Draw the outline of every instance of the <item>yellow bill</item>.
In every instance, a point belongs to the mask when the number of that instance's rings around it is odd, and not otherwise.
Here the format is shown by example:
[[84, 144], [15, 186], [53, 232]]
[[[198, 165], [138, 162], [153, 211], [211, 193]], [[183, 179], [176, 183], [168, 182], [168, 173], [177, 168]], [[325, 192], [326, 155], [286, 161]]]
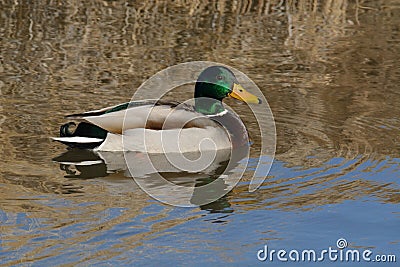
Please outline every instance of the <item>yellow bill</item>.
[[239, 84], [234, 83], [233, 89], [231, 93], [229, 93], [229, 96], [236, 99], [240, 100], [247, 103], [254, 103], [258, 104], [262, 103], [261, 99], [260, 99], [256, 96], [248, 92]]

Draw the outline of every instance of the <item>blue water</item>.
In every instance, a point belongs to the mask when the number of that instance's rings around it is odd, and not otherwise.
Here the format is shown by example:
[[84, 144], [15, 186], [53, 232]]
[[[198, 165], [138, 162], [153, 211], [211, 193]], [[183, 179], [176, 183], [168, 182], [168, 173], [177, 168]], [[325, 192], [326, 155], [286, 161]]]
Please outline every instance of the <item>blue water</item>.
[[[304, 171], [286, 167], [284, 162], [276, 160], [270, 173], [271, 179], [260, 189], [253, 193], [244, 191], [230, 194], [207, 208], [182, 208], [169, 206], [150, 199], [145, 200], [145, 207], [134, 211], [128, 207], [137, 203], [121, 194], [121, 207], [106, 207], [97, 213], [93, 213], [91, 221], [79, 222], [85, 214], [84, 210], [96, 205], [95, 202], [81, 203], [51, 196], [31, 201], [44, 203], [48, 206], [64, 208], [70, 211], [69, 217], [62, 220], [67, 223], [56, 228], [52, 223], [52, 218], [30, 218], [29, 213], [1, 212], [2, 226], [14, 228], [12, 233], [2, 234], [1, 255], [4, 263], [9, 262], [15, 263], [26, 255], [32, 255], [33, 266], [38, 266], [70, 263], [88, 265], [107, 263], [113, 265], [163, 265], [168, 262], [181, 266], [189, 264], [197, 266], [204, 265], [208, 266], [229, 264], [237, 266], [261, 264], [288, 264], [277, 260], [261, 262], [257, 258], [257, 252], [266, 245], [271, 249], [298, 250], [313, 249], [317, 252], [330, 247], [336, 249], [336, 240], [343, 237], [347, 240], [349, 249], [370, 250], [375, 254], [398, 254], [399, 240], [397, 233], [400, 211], [398, 204], [389, 200], [398, 197], [397, 174], [399, 160], [390, 159], [394, 163], [391, 167], [377, 173], [369, 173], [361, 183], [370, 183], [370, 188], [355, 197], [351, 191], [359, 189], [352, 187], [342, 190], [320, 184], [316, 187], [302, 188], [294, 183], [277, 185], [285, 190], [295, 189], [299, 192], [283, 196], [268, 193], [277, 186], [271, 185], [277, 177], [295, 177], [304, 175]], [[359, 182], [358, 177], [363, 173], [356, 170], [340, 177], [331, 183], [339, 185], [355, 182]], [[14, 251], [7, 245], [25, 236], [30, 237], [23, 246]], [[333, 263], [327, 258], [318, 265], [345, 265], [350, 263], [337, 261]], [[315, 199], [320, 187], [331, 192]], [[303, 200], [310, 204], [303, 205], [301, 199], [296, 202], [296, 197], [315, 198]], [[131, 183], [133, 193], [138, 190], [133, 180], [124, 185]], [[300, 183], [319, 178], [310, 176], [306, 181], [297, 181]], [[302, 266], [312, 265], [316, 263], [301, 262]], [[396, 263], [384, 263], [388, 266], [396, 266]], [[240, 187], [246, 187], [248, 183], [241, 183]], [[359, 266], [365, 266], [366, 262], [360, 262]], [[107, 181], [104, 186], [113, 182]], [[329, 162], [335, 163], [340, 159]], [[51, 245], [43, 247], [46, 243]]]

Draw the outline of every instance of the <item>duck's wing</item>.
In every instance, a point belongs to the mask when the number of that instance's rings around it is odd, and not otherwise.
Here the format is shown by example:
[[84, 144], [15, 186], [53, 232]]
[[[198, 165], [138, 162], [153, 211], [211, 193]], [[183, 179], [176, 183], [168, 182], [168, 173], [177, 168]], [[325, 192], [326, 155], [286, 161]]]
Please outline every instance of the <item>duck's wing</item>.
[[177, 102], [170, 102], [147, 100], [145, 101], [138, 101], [126, 103], [103, 109], [77, 114], [68, 115], [66, 118], [82, 120], [96, 125], [109, 132], [120, 134], [124, 131], [130, 129], [142, 128], [158, 130], [165, 129], [183, 128], [194, 127], [204, 128], [208, 126], [218, 126], [215, 122], [211, 120], [207, 117], [197, 112], [190, 105], [181, 105]]
[[96, 110], [80, 113], [71, 114], [64, 117], [71, 119], [81, 120], [83, 120], [87, 117], [100, 116], [110, 113], [112, 113], [120, 111], [125, 110], [128, 108], [141, 106], [148, 105], [152, 105], [156, 103], [156, 101], [150, 100], [143, 100], [145, 101], [140, 101], [128, 102], [109, 107], [104, 108], [102, 109]]

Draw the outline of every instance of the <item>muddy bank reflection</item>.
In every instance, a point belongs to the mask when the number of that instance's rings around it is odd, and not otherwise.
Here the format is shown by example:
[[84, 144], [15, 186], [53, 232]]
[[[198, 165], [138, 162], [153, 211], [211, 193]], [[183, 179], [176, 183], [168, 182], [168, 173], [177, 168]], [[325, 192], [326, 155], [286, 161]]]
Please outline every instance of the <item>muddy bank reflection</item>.
[[[53, 3], [33, 5], [15, 2], [2, 4], [2, 46], [4, 51], [0, 67], [2, 71], [0, 87], [2, 95], [0, 121], [1, 125], [2, 167], [1, 182], [7, 185], [21, 186], [30, 193], [72, 193], [87, 192], [82, 184], [60, 180], [60, 173], [49, 164], [51, 158], [64, 150], [51, 142], [46, 137], [55, 135], [64, 114], [83, 109], [94, 109], [126, 101], [143, 80], [166, 66], [189, 60], [212, 60], [231, 65], [245, 72], [258, 84], [269, 101], [277, 123], [278, 139], [276, 159], [289, 168], [310, 169], [310, 173], [335, 172], [328, 175], [327, 182], [372, 164], [396, 166], [399, 153], [399, 95], [397, 86], [400, 75], [395, 63], [399, 62], [398, 27], [399, 10], [395, 3], [383, 1], [329, 1], [311, 4], [307, 1], [263, 1], [250, 3], [239, 1], [235, 4], [221, 0], [215, 5], [200, 1], [150, 2], [126, 4], [117, 2], [67, 3], [60, 5]], [[241, 105], [230, 103], [245, 121], [256, 150], [261, 141], [257, 134], [257, 127], [247, 109]], [[329, 193], [317, 197], [329, 199]], [[308, 176], [298, 175], [300, 181]], [[175, 96], [185, 98], [187, 94]], [[359, 192], [370, 192], [368, 188]]]

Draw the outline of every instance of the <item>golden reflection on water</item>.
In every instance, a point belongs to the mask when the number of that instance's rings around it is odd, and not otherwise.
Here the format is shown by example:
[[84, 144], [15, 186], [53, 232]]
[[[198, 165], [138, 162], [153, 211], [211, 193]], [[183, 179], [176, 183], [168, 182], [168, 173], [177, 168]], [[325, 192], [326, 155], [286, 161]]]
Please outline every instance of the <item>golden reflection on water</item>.
[[[208, 60], [230, 65], [245, 73], [258, 84], [268, 100], [276, 120], [277, 143], [276, 161], [283, 163], [274, 169], [261, 189], [252, 194], [247, 193], [248, 184], [240, 185], [214, 206], [202, 207], [211, 212], [221, 212], [225, 208], [245, 210], [259, 209], [306, 210], [352, 199], [370, 197], [384, 203], [399, 203], [398, 186], [393, 181], [364, 179], [388, 168], [399, 174], [399, 110], [400, 59], [400, 9], [396, 1], [223, 1], [181, 1], [153, 1], [126, 3], [119, 1], [95, 1], [37, 2], [30, 4], [15, 1], [1, 4], [1, 13], [0, 106], [0, 198], [1, 210], [9, 214], [26, 213], [28, 219], [26, 232], [21, 234], [16, 218], [6, 217], [0, 225], [6, 251], [18, 251], [36, 239], [51, 233], [56, 238], [48, 239], [23, 254], [24, 258], [12, 260], [9, 264], [33, 261], [61, 253], [64, 247], [77, 245], [143, 214], [143, 210], [154, 202], [122, 173], [108, 173], [106, 177], [89, 180], [65, 179], [65, 174], [51, 159], [65, 151], [64, 147], [50, 142], [49, 136], [56, 136], [65, 114], [113, 105], [130, 99], [135, 89], [148, 77], [170, 65], [193, 60]], [[81, 258], [80, 263], [94, 258], [109, 259], [115, 256], [120, 247], [133, 248], [175, 226], [202, 217], [197, 208], [183, 218], [169, 218], [171, 207], [163, 206], [161, 213], [143, 219], [143, 223], [152, 225], [149, 230], [136, 234], [132, 232], [121, 239], [123, 243], [115, 246], [115, 250], [99, 250]], [[239, 104], [229, 102], [246, 122], [256, 149], [262, 140], [255, 133], [257, 128], [248, 109]], [[68, 235], [68, 226], [83, 224], [81, 231]], [[122, 209], [118, 216], [109, 216], [110, 209]], [[294, 176], [282, 171], [282, 167], [296, 170]], [[57, 247], [62, 238], [64, 246]], [[40, 228], [40, 232], [30, 230]]]

